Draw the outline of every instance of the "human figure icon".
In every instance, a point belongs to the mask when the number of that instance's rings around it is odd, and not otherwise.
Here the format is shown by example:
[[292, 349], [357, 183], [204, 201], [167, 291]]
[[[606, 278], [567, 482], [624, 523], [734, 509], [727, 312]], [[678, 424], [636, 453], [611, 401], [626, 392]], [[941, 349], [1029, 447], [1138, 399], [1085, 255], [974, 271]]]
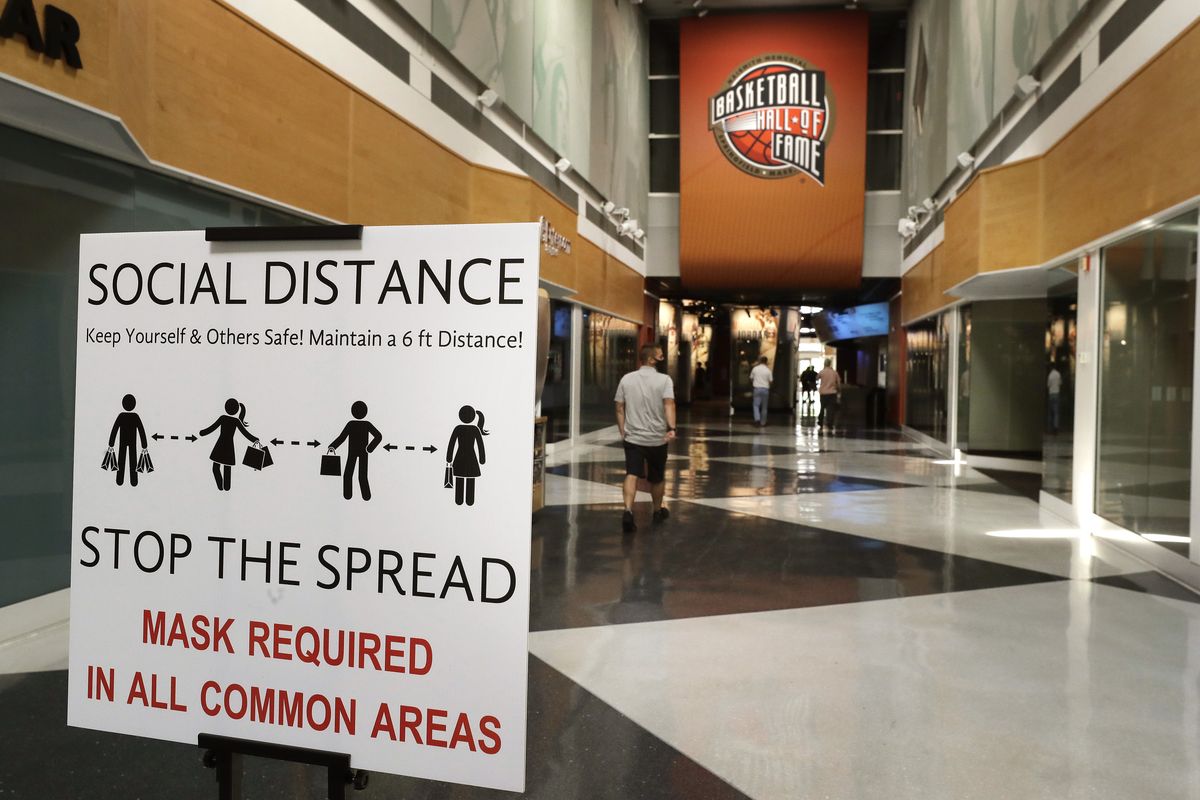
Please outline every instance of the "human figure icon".
[[376, 449], [382, 440], [382, 435], [374, 425], [365, 419], [368, 409], [367, 404], [360, 400], [354, 402], [351, 407], [352, 420], [348, 421], [339, 435], [329, 446], [328, 451], [332, 455], [343, 442], [347, 442], [348, 447], [345, 468], [343, 474], [343, 497], [348, 500], [353, 498], [354, 472], [357, 468], [361, 499], [368, 502], [371, 498], [368, 474], [368, 455]]
[[447, 446], [446, 462], [451, 465], [454, 482], [456, 504], [473, 506], [475, 498], [475, 481], [481, 474], [481, 466], [487, 462], [483, 439], [489, 432], [484, 429], [484, 415], [469, 405], [463, 405], [459, 412], [459, 418], [462, 423], [454, 428]]
[[209, 426], [199, 432], [202, 437], [218, 431], [218, 438], [210, 454], [210, 459], [213, 463], [212, 471], [218, 490], [229, 491], [231, 487], [231, 469], [237, 463], [234, 436], [235, 432], [239, 432], [256, 447], [261, 447], [261, 443], [245, 426], [245, 406], [233, 398], [226, 400], [224, 407], [225, 413]]
[[127, 468], [130, 486], [135, 488], [138, 484], [137, 462], [138, 458], [136, 444], [139, 439], [143, 451], [148, 447], [147, 438], [140, 416], [133, 411], [136, 406], [136, 398], [131, 394], [125, 394], [122, 400], [123, 412], [118, 414], [111, 431], [108, 444], [111, 451], [116, 444], [117, 454], [116, 485], [123, 485]]

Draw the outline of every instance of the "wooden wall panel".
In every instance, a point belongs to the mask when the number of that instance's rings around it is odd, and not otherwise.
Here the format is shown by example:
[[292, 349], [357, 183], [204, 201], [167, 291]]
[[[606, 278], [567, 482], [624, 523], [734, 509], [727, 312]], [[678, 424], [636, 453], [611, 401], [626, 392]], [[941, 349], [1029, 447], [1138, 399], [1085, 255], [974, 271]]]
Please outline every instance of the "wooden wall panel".
[[[80, 47], [83, 70], [73, 70], [62, 61], [52, 60], [30, 50], [23, 37], [0, 38], [0, 71], [22, 80], [115, 114], [113, 99], [120, 84], [115, 67], [124, 48], [143, 48], [144, 40], [134, 38], [126, 44], [122, 39], [124, 17], [132, 12], [144, 19], [150, 14], [146, 3], [137, 4], [143, 8], [128, 8], [129, 3], [112, 0], [71, 0], [63, 6], [77, 19], [81, 29]], [[43, 19], [45, 1], [37, 0], [34, 4], [39, 21]]]
[[978, 235], [979, 249], [978, 272], [991, 271], [1036, 265], [1042, 262], [1041, 250], [1044, 198], [1042, 183], [1042, 158], [1007, 165], [990, 170], [978, 179], [982, 189], [979, 219], [980, 231]]
[[1194, 24], [1045, 155], [1047, 224], [1042, 259], [1047, 260], [1200, 194], [1200, 94], [1195, 87], [1195, 76], [1200, 75], [1200, 24]]
[[609, 257], [605, 284], [606, 292], [604, 306], [612, 309], [615, 313], [633, 320], [642, 320], [645, 324], [644, 293], [644, 280], [642, 276], [614, 258]]
[[[575, 265], [576, 271], [574, 287], [577, 293], [574, 299], [592, 306], [605, 308], [606, 255], [595, 244], [579, 238], [574, 244]], [[637, 303], [640, 303], [640, 291]]]
[[948, 265], [948, 275], [956, 278], [955, 283], [977, 273], [979, 269], [980, 249], [979, 245], [981, 222], [983, 187], [977, 177], [945, 212], [943, 243], [940, 248]]
[[348, 220], [367, 225], [445, 224], [463, 221], [470, 217], [470, 168], [467, 163], [440, 147], [407, 125], [398, 124], [394, 115], [359, 94], [352, 97], [351, 152]]
[[151, 66], [154, 110], [148, 149], [170, 153], [171, 165], [267, 196], [288, 198], [288, 203], [339, 219], [348, 218], [348, 185], [350, 90], [328, 73], [212, 2], [159, 3], [152, 23]]

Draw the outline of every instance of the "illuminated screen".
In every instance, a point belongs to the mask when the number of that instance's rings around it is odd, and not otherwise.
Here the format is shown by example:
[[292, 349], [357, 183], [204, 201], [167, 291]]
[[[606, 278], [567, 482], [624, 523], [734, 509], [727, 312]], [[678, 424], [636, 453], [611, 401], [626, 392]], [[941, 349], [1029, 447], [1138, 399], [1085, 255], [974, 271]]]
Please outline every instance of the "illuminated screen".
[[822, 342], [830, 342], [865, 337], [887, 335], [889, 319], [887, 302], [859, 306], [840, 311], [826, 311], [816, 315], [814, 321], [818, 336]]

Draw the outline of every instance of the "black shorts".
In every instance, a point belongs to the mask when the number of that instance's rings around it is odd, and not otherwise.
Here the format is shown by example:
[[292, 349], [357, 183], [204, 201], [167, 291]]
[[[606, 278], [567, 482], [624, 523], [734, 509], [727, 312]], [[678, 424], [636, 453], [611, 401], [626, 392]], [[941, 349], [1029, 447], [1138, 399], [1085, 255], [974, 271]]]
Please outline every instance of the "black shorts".
[[663, 482], [665, 478], [665, 468], [668, 452], [667, 443], [657, 446], [647, 446], [624, 442], [626, 469], [626, 474], [645, 478], [652, 484], [658, 484]]

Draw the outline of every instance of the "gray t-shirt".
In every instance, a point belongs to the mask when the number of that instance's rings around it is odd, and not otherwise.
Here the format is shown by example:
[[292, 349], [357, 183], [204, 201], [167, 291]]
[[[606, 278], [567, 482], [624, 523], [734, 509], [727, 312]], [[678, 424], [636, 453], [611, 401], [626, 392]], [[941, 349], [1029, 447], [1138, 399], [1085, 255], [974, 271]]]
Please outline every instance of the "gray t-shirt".
[[614, 401], [625, 404], [625, 440], [633, 444], [648, 446], [658, 446], [664, 443], [667, 432], [667, 423], [663, 403], [665, 399], [674, 399], [673, 384], [670, 377], [649, 366], [644, 366], [634, 372], [627, 373], [621, 380], [617, 388]]

